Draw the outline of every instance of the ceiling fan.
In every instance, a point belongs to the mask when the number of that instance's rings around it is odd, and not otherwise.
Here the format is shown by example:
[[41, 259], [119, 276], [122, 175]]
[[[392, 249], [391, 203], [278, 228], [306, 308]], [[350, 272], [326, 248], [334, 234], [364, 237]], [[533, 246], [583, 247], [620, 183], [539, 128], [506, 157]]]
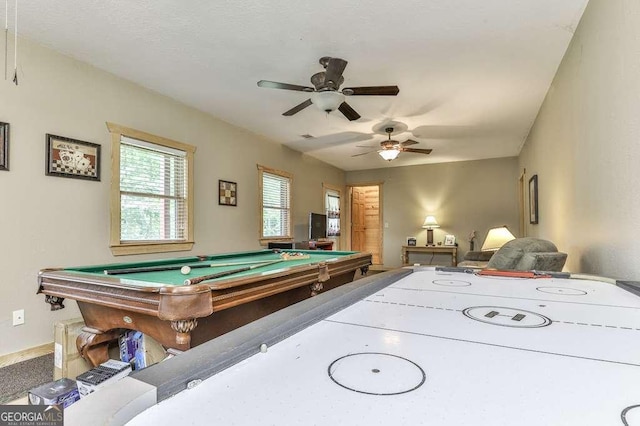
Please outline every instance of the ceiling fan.
[[[391, 139], [391, 135], [394, 131], [394, 127], [386, 127], [385, 131], [388, 135], [388, 139], [380, 143], [381, 149], [376, 150], [382, 158], [388, 161], [394, 160], [402, 152], [426, 154], [431, 154], [432, 149], [407, 148], [406, 146], [418, 144], [419, 142], [409, 139], [403, 142], [399, 142]], [[369, 151], [351, 156], [354, 157], [368, 154], [375, 151]], [[370, 148], [370, 146], [357, 146], [362, 147]]]
[[326, 70], [312, 75], [311, 82], [314, 87], [305, 86], [262, 80], [257, 83], [258, 87], [290, 90], [311, 93], [310, 98], [282, 114], [286, 116], [292, 116], [312, 104], [316, 105], [320, 109], [328, 113], [337, 109], [350, 121], [356, 120], [361, 117], [345, 100], [345, 96], [396, 96], [399, 92], [399, 88], [395, 86], [350, 87], [339, 90], [340, 85], [344, 82], [343, 72], [348, 62], [339, 58], [323, 57], [318, 61]]

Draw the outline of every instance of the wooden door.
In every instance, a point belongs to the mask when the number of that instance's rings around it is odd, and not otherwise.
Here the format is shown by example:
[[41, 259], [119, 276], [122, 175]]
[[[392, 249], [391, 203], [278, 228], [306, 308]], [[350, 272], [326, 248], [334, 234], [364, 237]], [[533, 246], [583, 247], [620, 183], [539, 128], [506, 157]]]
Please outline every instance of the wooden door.
[[365, 192], [363, 188], [353, 187], [352, 190], [351, 217], [351, 249], [354, 251], [365, 251]]

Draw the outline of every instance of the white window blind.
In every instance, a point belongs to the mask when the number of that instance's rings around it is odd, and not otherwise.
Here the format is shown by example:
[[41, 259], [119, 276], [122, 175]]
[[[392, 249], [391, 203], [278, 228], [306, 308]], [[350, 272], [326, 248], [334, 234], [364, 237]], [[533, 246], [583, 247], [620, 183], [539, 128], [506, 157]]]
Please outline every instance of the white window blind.
[[186, 239], [187, 221], [187, 161], [185, 152], [175, 149], [122, 136], [120, 146], [120, 197], [121, 223], [120, 236], [121, 242], [162, 241], [180, 241]]
[[262, 234], [264, 238], [285, 237], [290, 237], [290, 192], [291, 182], [290, 178], [267, 172], [263, 172], [262, 177], [262, 187], [263, 191], [262, 196], [263, 212], [262, 210], [263, 227]]

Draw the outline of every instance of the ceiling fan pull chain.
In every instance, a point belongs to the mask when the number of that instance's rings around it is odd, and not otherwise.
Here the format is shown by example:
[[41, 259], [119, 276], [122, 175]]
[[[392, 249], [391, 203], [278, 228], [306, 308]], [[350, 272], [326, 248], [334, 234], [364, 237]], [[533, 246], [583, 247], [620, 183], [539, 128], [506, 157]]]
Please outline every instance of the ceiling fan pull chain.
[[13, 81], [17, 87], [18, 84], [17, 65], [17, 51], [18, 29], [18, 22], [17, 18], [18, 14], [18, 0], [15, 0], [15, 6], [14, 31], [15, 29], [14, 36], [14, 74]]
[[5, 80], [7, 80], [8, 70], [8, 0], [5, 0], [5, 53], [4, 64], [5, 76]]

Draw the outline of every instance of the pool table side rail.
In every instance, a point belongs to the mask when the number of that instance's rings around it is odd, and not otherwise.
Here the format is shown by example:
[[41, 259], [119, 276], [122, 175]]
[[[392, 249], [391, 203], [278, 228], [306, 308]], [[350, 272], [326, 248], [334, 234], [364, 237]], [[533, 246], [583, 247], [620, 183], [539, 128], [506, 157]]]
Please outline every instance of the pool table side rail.
[[[169, 295], [174, 304], [184, 303], [188, 297], [192, 301], [204, 298], [210, 301], [210, 289], [205, 285], [191, 286], [186, 292], [184, 288], [162, 288], [158, 291], [149, 291], [145, 288], [139, 291], [123, 288], [101, 288], [89, 283], [70, 282], [62, 279], [50, 278], [41, 284], [38, 292], [47, 295], [63, 299], [71, 299], [80, 302], [94, 303], [113, 308], [120, 309], [125, 303], [129, 311], [158, 316], [162, 319], [176, 319], [171, 315], [163, 315], [163, 308], [160, 303]], [[193, 303], [191, 306], [193, 315], [202, 316], [210, 315], [212, 311], [210, 307], [212, 303], [208, 303], [197, 310], [193, 310]], [[202, 305], [201, 301], [196, 305]], [[52, 305], [52, 310], [56, 309]]]

